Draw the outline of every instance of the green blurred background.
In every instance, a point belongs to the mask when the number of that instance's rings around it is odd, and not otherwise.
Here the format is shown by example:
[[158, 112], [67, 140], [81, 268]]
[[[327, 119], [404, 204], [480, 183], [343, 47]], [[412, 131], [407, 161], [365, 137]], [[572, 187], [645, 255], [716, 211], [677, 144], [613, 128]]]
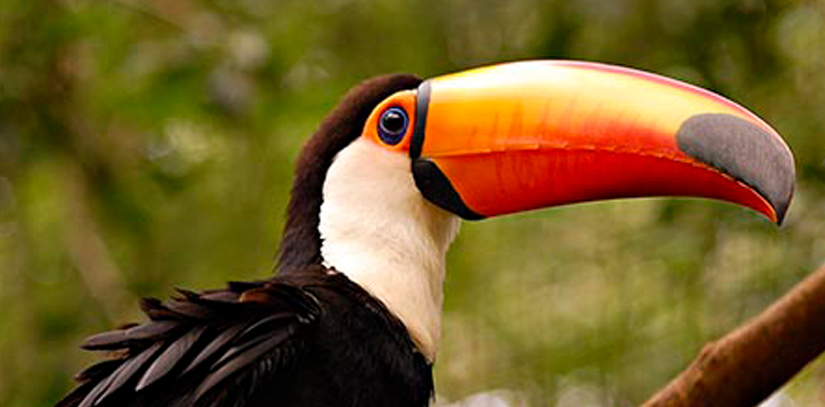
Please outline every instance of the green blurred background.
[[[349, 86], [376, 74], [400, 71], [430, 76], [495, 62], [537, 58], [576, 58], [620, 64], [669, 75], [720, 92], [759, 113], [785, 136], [797, 156], [798, 190], [786, 224], [780, 229], [747, 210], [708, 201], [666, 199], [619, 201], [562, 208], [465, 225], [449, 257], [443, 341], [436, 370], [439, 398], [451, 401], [482, 390], [509, 388], [533, 406], [629, 406], [641, 402], [686, 365], [704, 344], [756, 314], [825, 260], [825, 1], [757, 0], [508, 0], [319, 0], [3, 0], [0, 9], [0, 406], [47, 406], [72, 387], [71, 375], [97, 358], [76, 348], [84, 336], [141, 318], [135, 301], [142, 296], [167, 297], [175, 286], [203, 289], [222, 286], [225, 281], [268, 277], [278, 244], [293, 161], [303, 141]], [[814, 363], [785, 390], [797, 405], [821, 405], [825, 366]]]

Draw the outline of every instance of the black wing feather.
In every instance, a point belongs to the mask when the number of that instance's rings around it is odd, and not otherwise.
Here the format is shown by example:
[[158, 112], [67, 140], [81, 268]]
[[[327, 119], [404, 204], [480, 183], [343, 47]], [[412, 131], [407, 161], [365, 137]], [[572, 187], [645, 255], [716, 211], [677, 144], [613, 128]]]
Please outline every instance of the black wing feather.
[[268, 338], [261, 339], [256, 343], [251, 346], [246, 347], [243, 351], [238, 352], [231, 358], [224, 358], [215, 365], [220, 366], [214, 373], [210, 374], [204, 382], [199, 387], [196, 393], [196, 399], [199, 399], [212, 390], [217, 385], [232, 375], [253, 363], [266, 353], [275, 351], [289, 336], [292, 333], [288, 330], [278, 332], [278, 334]]
[[83, 384], [58, 403], [58, 407], [135, 407], [165, 405], [210, 406], [238, 405], [239, 400], [229, 397], [235, 390], [225, 388], [242, 378], [256, 377], [264, 370], [274, 369], [283, 364], [286, 355], [294, 355], [294, 337], [317, 319], [321, 309], [313, 296], [299, 287], [271, 282], [232, 282], [228, 289], [198, 293], [178, 289], [179, 295], [165, 303], [152, 299], [143, 300], [140, 304], [150, 321], [143, 324], [96, 335], [86, 340], [81, 347], [91, 350], [116, 351], [125, 356], [102, 362], [86, 370], [76, 378]]
[[153, 321], [148, 323], [125, 329], [121, 329], [102, 333], [93, 336], [87, 339], [81, 346], [84, 350], [112, 350], [128, 348], [132, 345], [147, 341], [153, 341], [167, 333], [180, 325], [178, 321]]
[[143, 375], [136, 387], [137, 392], [148, 386], [161, 379], [173, 370], [187, 355], [197, 341], [202, 335], [206, 328], [203, 325], [192, 329], [181, 336], [170, 345], [160, 356], [156, 358], [152, 364]]
[[121, 365], [122, 360], [114, 359], [98, 363], [89, 367], [86, 369], [75, 375], [75, 380], [79, 382], [98, 381], [102, 378], [109, 375]]
[[89, 405], [97, 405], [101, 401], [105, 400], [110, 396], [121, 389], [128, 382], [147, 366], [148, 363], [158, 352], [163, 346], [163, 342], [158, 342], [141, 352], [137, 356], [126, 359], [122, 365], [110, 376], [111, 379], [107, 386], [106, 391], [100, 395], [98, 399], [93, 401], [95, 403]]
[[89, 407], [94, 405], [99, 399], [101, 394], [109, 388], [109, 386], [116, 376], [111, 374], [110, 376], [106, 377], [92, 388], [90, 392], [83, 398], [78, 398], [79, 407]]
[[223, 351], [234, 338], [239, 334], [241, 330], [245, 328], [243, 325], [235, 325], [226, 328], [223, 332], [216, 336], [196, 357], [184, 371], [184, 374], [198, 368], [202, 367], [205, 361], [218, 354], [220, 354], [219, 351]]

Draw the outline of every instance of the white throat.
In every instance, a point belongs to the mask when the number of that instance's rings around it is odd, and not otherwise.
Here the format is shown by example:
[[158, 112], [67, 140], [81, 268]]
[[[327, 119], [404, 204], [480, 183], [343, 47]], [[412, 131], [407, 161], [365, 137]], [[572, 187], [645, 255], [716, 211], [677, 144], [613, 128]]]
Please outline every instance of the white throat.
[[339, 153], [328, 171], [324, 186], [319, 228], [322, 240], [321, 254], [327, 266], [333, 267], [383, 302], [392, 313], [403, 322], [419, 350], [430, 362], [434, 361], [440, 334], [446, 252], [458, 232], [460, 218], [427, 202], [416, 187], [411, 172], [410, 159], [404, 154], [387, 150], [366, 139], [359, 138]]

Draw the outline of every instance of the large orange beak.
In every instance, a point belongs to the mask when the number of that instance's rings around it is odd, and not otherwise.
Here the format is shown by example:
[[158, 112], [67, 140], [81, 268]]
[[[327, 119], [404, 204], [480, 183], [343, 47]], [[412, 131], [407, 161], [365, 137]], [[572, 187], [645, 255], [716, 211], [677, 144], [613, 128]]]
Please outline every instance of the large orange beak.
[[416, 184], [428, 200], [468, 220], [570, 203], [625, 197], [660, 196], [688, 196], [713, 198], [740, 204], [760, 212], [773, 221], [781, 222], [792, 198], [794, 178], [793, 157], [788, 147], [773, 129], [746, 109], [713, 93], [670, 79], [630, 69], [599, 64], [564, 61], [532, 61], [491, 66], [427, 80], [418, 88], [409, 150]]

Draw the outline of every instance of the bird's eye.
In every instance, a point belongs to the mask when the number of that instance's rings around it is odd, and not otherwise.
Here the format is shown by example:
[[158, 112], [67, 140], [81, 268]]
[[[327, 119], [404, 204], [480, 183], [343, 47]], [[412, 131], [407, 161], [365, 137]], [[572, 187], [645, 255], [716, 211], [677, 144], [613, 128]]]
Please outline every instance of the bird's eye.
[[379, 120], [378, 128], [378, 132], [381, 140], [386, 143], [392, 145], [398, 144], [404, 137], [409, 123], [409, 119], [405, 110], [399, 107], [392, 107], [383, 112]]

